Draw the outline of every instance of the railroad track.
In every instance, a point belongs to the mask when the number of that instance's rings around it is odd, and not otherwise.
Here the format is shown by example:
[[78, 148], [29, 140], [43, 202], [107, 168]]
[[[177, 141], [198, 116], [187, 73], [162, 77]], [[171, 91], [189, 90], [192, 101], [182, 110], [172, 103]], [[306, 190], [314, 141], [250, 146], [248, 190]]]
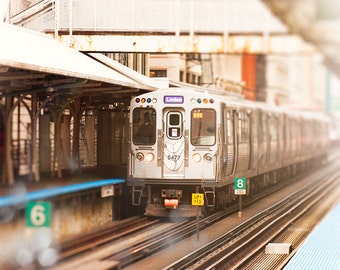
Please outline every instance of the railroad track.
[[158, 219], [151, 220], [145, 217], [137, 217], [118, 224], [114, 224], [102, 230], [97, 231], [94, 233], [92, 232], [87, 234], [79, 235], [75, 238], [70, 239], [61, 243], [59, 257], [59, 261], [64, 260], [73, 256], [81, 253], [85, 251], [104, 244], [108, 242], [118, 240], [121, 238], [145, 229], [155, 225], [161, 221]]
[[[135, 233], [146, 230], [151, 227], [152, 227], [161, 222], [159, 219], [149, 219], [145, 217], [134, 217], [122, 222], [108, 226], [101, 230], [78, 235], [77, 238], [71, 238], [59, 244], [59, 251], [57, 264], [51, 267], [50, 269], [73, 269], [73, 267], [81, 267], [82, 262], [88, 263], [90, 261], [98, 261], [97, 259], [83, 260], [82, 256], [87, 253], [88, 250], [92, 250], [109, 243], [119, 242], [122, 238], [126, 238]], [[25, 270], [40, 269], [41, 267], [35, 262], [32, 264], [19, 269]], [[92, 269], [97, 269], [97, 265], [96, 263]]]
[[[126, 235], [115, 236], [115, 239], [98, 245], [98, 243], [103, 241], [101, 236], [97, 236], [99, 237], [98, 241], [94, 241], [92, 249], [87, 248], [73, 256], [62, 261], [58, 261], [58, 263], [49, 269], [58, 270], [81, 269], [88, 265], [92, 265], [91, 262], [98, 262], [102, 261], [109, 262], [118, 261], [120, 267], [143, 257], [143, 254], [148, 254], [153, 247], [147, 244], [156, 240], [157, 239], [158, 244], [162, 239], [166, 239], [169, 234], [165, 232], [177, 232], [186, 227], [186, 224], [191, 221], [185, 221], [178, 223], [173, 223], [161, 222], [159, 220], [140, 230], [133, 229], [132, 232]], [[149, 246], [150, 250], [145, 249]], [[97, 269], [95, 266], [91, 269]], [[74, 248], [71, 248], [72, 253]]]
[[[147, 237], [134, 240], [130, 240], [138, 233], [131, 225], [131, 231], [124, 235], [111, 231], [90, 235], [85, 239], [73, 245], [65, 244], [64, 249], [60, 255], [61, 261], [51, 269], [72, 269], [82, 264], [87, 263], [92, 260], [113, 261], [119, 261], [121, 267], [125, 267], [153, 254], [178, 242], [196, 233], [197, 231], [197, 224], [195, 220], [186, 220], [184, 221], [170, 225], [166, 230], [154, 231], [149, 231]], [[238, 211], [237, 203], [224, 210], [199, 220], [200, 231]], [[273, 192], [280, 188], [276, 187], [270, 190], [244, 201], [244, 206], [249, 205], [266, 196], [269, 192]], [[121, 241], [132, 243], [123, 247], [116, 243]], [[139, 229], [140, 234], [145, 234], [145, 231], [153, 225]], [[106, 248], [107, 244], [112, 248]], [[159, 222], [156, 226], [160, 226]]]
[[291, 252], [287, 254], [276, 254], [273, 252], [267, 252], [265, 248], [260, 248], [250, 256], [244, 260], [241, 260], [236, 267], [244, 270], [249, 269], [282, 269], [295, 254], [299, 247], [317, 224], [319, 223], [334, 205], [334, 200], [338, 201], [334, 196], [338, 197], [335, 193], [339, 194], [340, 190], [338, 187], [337, 191], [335, 190], [313, 206], [291, 224], [277, 236], [274, 237], [271, 241], [272, 245], [287, 243], [291, 243]]
[[[121, 267], [125, 267], [134, 263], [135, 262], [152, 255], [163, 249], [168, 247], [196, 233], [197, 233], [197, 220], [187, 220], [180, 223], [176, 223], [170, 230], [159, 234], [153, 234], [151, 238], [136, 244], [124, 250], [121, 250], [113, 255], [103, 258], [106, 260], [113, 261], [119, 261]], [[217, 212], [199, 220], [199, 229], [202, 230], [238, 211], [238, 206], [235, 204], [221, 211]], [[244, 206], [247, 206], [265, 197], [270, 193], [282, 188], [282, 186], [274, 186], [271, 190], [267, 190], [244, 201]]]
[[[283, 200], [243, 223], [239, 226], [228, 232], [212, 242], [186, 256], [165, 268], [166, 270], [183, 269], [246, 269], [246, 265], [251, 265], [251, 261], [259, 252], [263, 250], [266, 244], [283, 232], [283, 230], [293, 223], [309, 209], [326, 196], [336, 187], [335, 179], [339, 178], [340, 174], [336, 167], [332, 172], [327, 175], [323, 176], [324, 180], [319, 182], [320, 175], [314, 179], [313, 183], [297, 191], [288, 198]], [[268, 266], [268, 269], [273, 269]], [[267, 269], [262, 267], [261, 269]]]
[[[149, 235], [142, 238], [134, 239], [133, 238], [137, 231], [131, 226], [130, 232], [123, 234], [116, 232], [104, 231], [97, 235], [90, 235], [80, 243], [75, 244], [64, 244], [60, 258], [66, 263], [60, 262], [51, 269], [72, 269], [79, 266], [79, 263], [85, 263], [92, 260], [111, 261], [119, 261], [122, 268], [151, 255], [179, 241], [196, 233], [197, 231], [197, 224], [195, 220], [186, 220], [179, 223], [169, 224], [166, 229], [154, 230], [148, 230], [148, 227], [154, 227], [163, 226], [161, 222], [153, 224], [139, 230], [140, 234]], [[237, 212], [237, 205], [233, 205], [227, 209], [200, 220], [199, 225], [201, 230], [220, 220], [225, 218], [233, 213]], [[244, 201], [244, 206], [249, 205], [267, 195], [269, 191], [266, 191], [265, 193]], [[241, 228], [235, 228], [229, 236], [229, 241], [235, 240], [236, 230]], [[120, 241], [132, 243], [123, 247], [116, 243]], [[268, 213], [263, 213], [263, 216], [258, 216], [258, 220], [263, 220]], [[168, 269], [182, 269], [178, 266], [169, 266]], [[72, 262], [68, 263], [70, 257], [75, 257]], [[196, 262], [192, 261], [187, 265], [192, 265]], [[250, 223], [242, 229], [249, 227]]]

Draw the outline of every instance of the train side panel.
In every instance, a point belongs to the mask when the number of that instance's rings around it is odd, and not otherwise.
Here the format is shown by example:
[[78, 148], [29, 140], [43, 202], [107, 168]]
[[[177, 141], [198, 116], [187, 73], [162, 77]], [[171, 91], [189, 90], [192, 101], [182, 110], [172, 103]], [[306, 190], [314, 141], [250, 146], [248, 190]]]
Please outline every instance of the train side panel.
[[127, 184], [132, 188], [133, 204], [140, 205], [145, 198], [147, 215], [160, 216], [196, 216], [196, 209], [191, 204], [191, 194], [197, 192], [204, 193], [205, 206], [212, 209], [222, 208], [235, 199], [233, 184], [235, 176], [248, 178], [250, 194], [278, 183], [279, 178], [286, 179], [312, 164], [317, 164], [327, 156], [328, 136], [328, 127], [327, 118], [313, 113], [289, 112], [263, 104], [212, 94], [207, 91], [188, 89], [163, 89], [136, 97], [131, 101], [130, 114], [130, 144], [128, 176]]

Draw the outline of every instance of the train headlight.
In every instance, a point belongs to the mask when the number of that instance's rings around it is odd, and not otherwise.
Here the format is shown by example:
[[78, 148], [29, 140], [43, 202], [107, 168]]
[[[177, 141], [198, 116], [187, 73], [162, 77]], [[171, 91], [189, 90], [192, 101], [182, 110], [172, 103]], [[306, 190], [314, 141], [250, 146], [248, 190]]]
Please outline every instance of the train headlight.
[[136, 157], [137, 161], [141, 161], [145, 158], [144, 157], [143, 153], [139, 152], [137, 154], [136, 152]]
[[197, 153], [195, 153], [192, 157], [193, 161], [197, 163], [201, 161], [201, 155]]
[[212, 162], [213, 158], [212, 155], [208, 153], [209, 154], [205, 154], [203, 158], [205, 161], [209, 163]]
[[153, 154], [149, 152], [150, 153], [147, 153], [145, 157], [146, 161], [151, 162], [154, 160], [154, 155]]

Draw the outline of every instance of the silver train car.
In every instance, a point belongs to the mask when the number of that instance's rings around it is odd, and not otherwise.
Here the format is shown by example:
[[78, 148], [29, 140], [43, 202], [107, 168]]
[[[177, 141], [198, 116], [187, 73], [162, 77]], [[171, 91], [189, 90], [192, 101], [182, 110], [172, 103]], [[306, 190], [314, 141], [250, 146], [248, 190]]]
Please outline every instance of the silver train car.
[[216, 94], [198, 89], [184, 88], [169, 88], [148, 93], [132, 98], [130, 105], [130, 141], [127, 184], [131, 189], [133, 205], [145, 204], [145, 215], [167, 217], [173, 216], [188, 217], [196, 215], [196, 208], [191, 204], [192, 193], [204, 193], [205, 210], [223, 209], [236, 198], [233, 185], [235, 177], [243, 177], [247, 179], [247, 194], [252, 194], [260, 190], [277, 184], [284, 179], [294, 175], [310, 166], [319, 165], [327, 159], [329, 140], [328, 132], [329, 124], [327, 115], [308, 112], [292, 112], [270, 107], [264, 104]]

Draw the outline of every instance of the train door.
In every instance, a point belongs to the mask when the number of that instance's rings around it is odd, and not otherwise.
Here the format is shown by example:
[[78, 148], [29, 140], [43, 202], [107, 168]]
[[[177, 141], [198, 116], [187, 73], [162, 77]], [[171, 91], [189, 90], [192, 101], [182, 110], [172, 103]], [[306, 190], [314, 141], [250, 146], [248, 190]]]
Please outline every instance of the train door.
[[267, 135], [268, 131], [267, 130], [267, 115], [265, 112], [261, 111], [260, 110], [259, 117], [259, 160], [258, 164], [260, 168], [264, 169], [267, 163], [267, 156], [268, 148], [267, 141], [268, 143]]
[[0, 184], [5, 177], [3, 167], [4, 167], [5, 155], [5, 139], [4, 135], [5, 131], [4, 129], [5, 125], [4, 124], [4, 120], [2, 112], [0, 110]]
[[184, 163], [186, 153], [185, 140], [184, 132], [185, 128], [184, 110], [180, 108], [165, 108], [163, 112], [164, 126], [164, 148], [163, 177], [184, 178], [185, 172], [185, 161]]
[[278, 130], [280, 126], [279, 119], [277, 116], [273, 115], [269, 115], [267, 119], [268, 127], [268, 151], [269, 149], [268, 156], [268, 163], [269, 165], [273, 165], [277, 162], [278, 152], [278, 147], [279, 137]]
[[235, 145], [234, 122], [234, 118], [235, 110], [231, 109], [224, 109], [224, 117], [225, 135], [225, 139], [227, 147], [227, 154], [224, 158], [224, 169], [225, 175], [230, 175], [234, 172], [235, 160]]
[[235, 172], [237, 172], [235, 173], [247, 171], [249, 169], [250, 161], [251, 150], [250, 143], [250, 114], [248, 113], [244, 110], [241, 110], [236, 113], [235, 130], [236, 148], [237, 164]]

